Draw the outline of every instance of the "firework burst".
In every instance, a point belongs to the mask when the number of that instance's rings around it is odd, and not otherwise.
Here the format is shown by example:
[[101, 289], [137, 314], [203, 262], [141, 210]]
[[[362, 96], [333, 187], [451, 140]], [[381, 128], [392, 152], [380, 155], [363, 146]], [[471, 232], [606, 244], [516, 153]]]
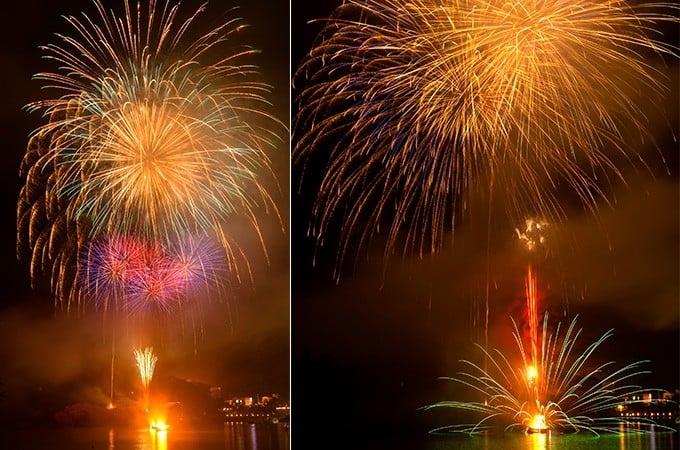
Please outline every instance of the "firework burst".
[[106, 311], [110, 309], [120, 307], [119, 303], [124, 301], [126, 296], [127, 283], [132, 274], [139, 271], [140, 261], [143, 257], [144, 247], [138, 240], [127, 238], [115, 239], [111, 237], [107, 237], [94, 244], [89, 245], [87, 251], [81, 258], [80, 266], [83, 272], [80, 277], [83, 289], [89, 297], [96, 299], [98, 305]]
[[206, 237], [186, 237], [171, 247], [148, 243], [129, 237], [108, 237], [91, 242], [81, 256], [79, 265], [81, 269], [79, 282], [86, 298], [95, 302], [97, 306], [105, 311], [112, 310], [136, 316], [142, 316], [147, 314], [164, 315], [188, 306], [192, 300], [199, 302], [210, 296], [211, 291], [220, 290], [227, 275], [226, 258], [223, 249]]
[[[439, 428], [433, 432], [460, 432], [474, 434], [494, 429], [523, 430], [539, 427], [568, 432], [586, 431], [597, 435], [604, 432], [618, 433], [629, 424], [626, 418], [616, 414], [616, 407], [624, 404], [624, 399], [637, 397], [655, 390], [643, 389], [631, 383], [631, 378], [649, 372], [640, 368], [646, 361], [636, 362], [616, 369], [614, 362], [593, 363], [592, 357], [601, 345], [613, 335], [613, 331], [609, 330], [579, 353], [577, 342], [582, 330], [576, 326], [576, 317], [572, 320], [563, 335], [560, 322], [552, 333], [548, 328], [548, 314], [543, 319], [542, 337], [537, 360], [532, 364], [531, 350], [526, 350], [517, 325], [513, 319], [514, 330], [513, 335], [518, 351], [512, 356], [508, 356], [499, 350], [487, 351], [481, 345], [476, 345], [489, 363], [486, 370], [480, 364], [467, 360], [461, 361], [469, 370], [447, 379], [463, 385], [483, 397], [485, 401], [441, 401], [423, 409], [450, 408], [466, 411], [481, 417], [479, 421], [469, 424], [452, 425]], [[639, 422], [653, 424], [651, 420], [636, 418]]]
[[44, 46], [46, 58], [58, 62], [61, 71], [34, 76], [59, 96], [30, 104], [28, 110], [41, 110], [50, 121], [32, 133], [20, 173], [26, 179], [18, 204], [19, 247], [27, 244], [32, 254], [32, 275], [35, 279], [41, 270], [51, 270], [52, 289], [70, 302], [73, 291], [63, 287], [72, 285], [67, 267], [78, 259], [72, 248], [60, 250], [58, 242], [67, 230], [76, 250], [86, 242], [103, 234], [137, 236], [141, 239], [168, 245], [185, 234], [215, 234], [227, 252], [229, 268], [239, 277], [249, 264], [245, 253], [223, 226], [231, 221], [245, 221], [260, 239], [259, 213], [276, 211], [264, 180], [272, 179], [267, 151], [274, 148], [281, 125], [268, 112], [268, 86], [257, 82], [257, 68], [246, 62], [256, 50], [232, 46], [227, 53], [225, 46], [245, 26], [240, 19], [232, 19], [192, 41], [189, 37], [204, 6], [183, 20], [176, 5], [149, 0], [148, 5], [124, 3], [124, 15], [109, 14], [99, 0], [94, 1], [98, 16], [66, 17], [75, 32], [73, 36], [60, 35], [61, 43]]
[[321, 244], [334, 216], [341, 216], [343, 225], [338, 257], [340, 266], [350, 241], [365, 245], [376, 233], [385, 232], [387, 256], [400, 244], [404, 251], [437, 252], [448, 229], [453, 229], [473, 197], [485, 198], [489, 207], [494, 196], [503, 196], [503, 205], [515, 219], [534, 212], [556, 224], [565, 215], [556, 193], [567, 188], [594, 212], [599, 199], [606, 198], [602, 181], [622, 177], [620, 161], [631, 163], [640, 155], [626, 143], [629, 130], [638, 130], [639, 136], [647, 138], [645, 112], [631, 99], [634, 88], [656, 97], [665, 90], [661, 77], [646, 57], [676, 57], [676, 48], [652, 36], [663, 21], [677, 23], [677, 6], [660, 3], [631, 6], [622, 1], [451, 1], [418, 0], [406, 3], [392, 0], [351, 0], [338, 7], [296, 73], [297, 92], [293, 156], [304, 172], [311, 159], [327, 161], [314, 207], [311, 231]]

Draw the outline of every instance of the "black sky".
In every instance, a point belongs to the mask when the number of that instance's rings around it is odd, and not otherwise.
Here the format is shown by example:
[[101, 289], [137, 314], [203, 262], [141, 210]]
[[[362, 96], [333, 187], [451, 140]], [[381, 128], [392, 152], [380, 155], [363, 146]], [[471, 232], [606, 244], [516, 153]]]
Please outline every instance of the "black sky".
[[[300, 170], [292, 169], [292, 364], [293, 442], [312, 443], [331, 432], [351, 438], [386, 435], [420, 434], [438, 424], [442, 417], [416, 410], [419, 406], [453, 397], [450, 385], [437, 381], [437, 377], [450, 376], [462, 368], [457, 361], [471, 356], [472, 343], [483, 339], [479, 306], [483, 303], [487, 260], [491, 269], [490, 339], [498, 346], [507, 346], [510, 335], [510, 316], [516, 317], [524, 311], [523, 282], [528, 256], [518, 244], [512, 225], [495, 213], [492, 250], [487, 254], [485, 232], [464, 225], [456, 233], [454, 246], [446, 246], [436, 258], [394, 257], [385, 265], [380, 241], [358, 255], [357, 264], [346, 264], [337, 286], [332, 277], [336, 249], [332, 235], [320, 250], [308, 236], [309, 218], [323, 163], [306, 169], [305, 181], [300, 185]], [[678, 325], [680, 321], [678, 207], [678, 63], [674, 60], [669, 67], [658, 66], [668, 77], [668, 93], [659, 113], [649, 108], [649, 120], [658, 144], [658, 150], [647, 142], [639, 147], [651, 169], [625, 169], [626, 184], [614, 182], [608, 189], [613, 205], [601, 204], [598, 216], [583, 212], [576, 202], [567, 206], [569, 221], [553, 239], [549, 256], [539, 266], [544, 302], [552, 318], [579, 317], [578, 322], [584, 329], [583, 345], [595, 340], [612, 327], [615, 335], [602, 346], [600, 356], [623, 364], [646, 359], [653, 375], [639, 379], [640, 384], [674, 390], [680, 386]], [[310, 49], [323, 23], [309, 21], [329, 17], [338, 2], [294, 1], [292, 9], [292, 71]], [[643, 91], [635, 101], [650, 106]], [[676, 43], [677, 31], [666, 38]]]

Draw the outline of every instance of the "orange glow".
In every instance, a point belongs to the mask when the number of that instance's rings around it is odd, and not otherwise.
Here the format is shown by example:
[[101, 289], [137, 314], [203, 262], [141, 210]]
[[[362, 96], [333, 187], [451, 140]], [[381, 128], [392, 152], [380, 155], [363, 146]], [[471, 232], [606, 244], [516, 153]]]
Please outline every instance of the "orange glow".
[[168, 426], [164, 421], [160, 420], [154, 420], [153, 422], [152, 420], [150, 427], [150, 431], [157, 431], [155, 432], [167, 431], [168, 427]]
[[548, 428], [545, 418], [544, 414], [537, 414], [533, 416], [533, 417], [528, 427], [528, 432], [545, 432]]
[[152, 440], [152, 450], [168, 450], [168, 427], [166, 423], [160, 420], [158, 421], [152, 422], [150, 429]]
[[531, 450], [546, 450], [548, 447], [548, 436], [544, 433], [535, 433], [531, 435]]
[[115, 405], [111, 402], [109, 402], [109, 403], [106, 408], [106, 409], [110, 410], [115, 409]]
[[526, 375], [528, 384], [531, 385], [535, 383], [538, 376], [538, 374], [537, 370], [535, 366], [527, 366], [526, 371]]

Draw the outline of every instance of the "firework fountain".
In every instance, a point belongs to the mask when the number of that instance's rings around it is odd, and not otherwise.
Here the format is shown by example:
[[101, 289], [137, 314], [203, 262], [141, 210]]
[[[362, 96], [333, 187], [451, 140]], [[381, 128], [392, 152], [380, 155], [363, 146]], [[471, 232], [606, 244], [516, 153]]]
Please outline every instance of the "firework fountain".
[[628, 417], [618, 414], [633, 399], [641, 399], [643, 394], [659, 390], [644, 389], [632, 383], [632, 378], [649, 372], [641, 368], [647, 361], [639, 361], [617, 368], [614, 362], [596, 362], [596, 354], [601, 345], [613, 336], [613, 330], [609, 330], [594, 342], [584, 346], [578, 342], [582, 332], [575, 317], [567, 326], [561, 322], [551, 324], [547, 311], [541, 316], [541, 292], [536, 265], [548, 255], [548, 222], [536, 219], [526, 219], [526, 228], [514, 230], [529, 256], [524, 278], [525, 310], [520, 323], [511, 318], [513, 329], [512, 336], [516, 346], [512, 352], [489, 348], [488, 342], [477, 345], [482, 361], [464, 360], [460, 362], [469, 370], [460, 372], [454, 377], [446, 378], [483, 397], [483, 401], [442, 401], [424, 408], [453, 408], [481, 417], [477, 422], [445, 426], [432, 431], [437, 432], [460, 432], [475, 434], [491, 430], [518, 430], [533, 433], [586, 431], [598, 435], [603, 432], [620, 433], [640, 424], [666, 429], [649, 418], [636, 418], [636, 425]]
[[[544, 374], [539, 371], [543, 368], [539, 363], [539, 315], [538, 310], [539, 294], [537, 275], [532, 263], [539, 251], [547, 249], [545, 231], [548, 226], [547, 222], [535, 219], [526, 219], [524, 230], [514, 229], [519, 239], [524, 245], [530, 256], [525, 279], [525, 290], [527, 321], [529, 330], [529, 338], [530, 359], [526, 365], [525, 372], [527, 385], [534, 398], [537, 411], [526, 425], [526, 429], [531, 432], [544, 432], [548, 430], [539, 393], [541, 389]], [[484, 347], [488, 351], [488, 341]]]
[[539, 321], [539, 293], [536, 275], [529, 264], [525, 282], [527, 327], [520, 327], [512, 317], [513, 330], [512, 334], [516, 347], [514, 352], [508, 353], [477, 344], [483, 360], [481, 364], [470, 360], [460, 361], [468, 370], [446, 379], [462, 385], [483, 397], [484, 401], [441, 401], [423, 409], [452, 408], [481, 416], [478, 422], [445, 426], [432, 432], [459, 432], [475, 434], [491, 430], [520, 430], [532, 433], [543, 433], [553, 430], [561, 432], [621, 433], [635, 426], [653, 425], [658, 429], [669, 429], [648, 418], [635, 418], [635, 424], [629, 418], [616, 414], [625, 404], [631, 404], [630, 399], [642, 399], [642, 394], [659, 391], [655, 389], [644, 389], [632, 383], [632, 378], [650, 372], [641, 368], [647, 361], [639, 361], [617, 368], [614, 362], [596, 363], [594, 356], [601, 345], [613, 336], [613, 330], [609, 330], [594, 342], [584, 347], [579, 345], [578, 339], [582, 332], [575, 317], [566, 327], [560, 322], [551, 326], [547, 311]]
[[[578, 350], [577, 344], [581, 331], [574, 318], [563, 333], [563, 324], [558, 322], [554, 331], [549, 331], [547, 313], [543, 320], [538, 359], [533, 363], [530, 349], [525, 347], [520, 329], [513, 319], [515, 352], [507, 354], [498, 349], [487, 351], [480, 345], [476, 346], [483, 356], [489, 360], [489, 369], [484, 369], [482, 364], [469, 360], [460, 361], [468, 370], [446, 379], [453, 381], [484, 397], [485, 401], [442, 401], [423, 408], [451, 408], [468, 412], [481, 418], [473, 423], [449, 425], [433, 430], [433, 432], [459, 432], [476, 434], [491, 430], [518, 430], [532, 432], [544, 432], [550, 430], [565, 432], [585, 431], [598, 435], [604, 432], [619, 433], [634, 425], [630, 420], [616, 414], [616, 408], [624, 403], [624, 398], [634, 398], [655, 390], [643, 389], [631, 382], [631, 378], [648, 372], [640, 367], [647, 361], [639, 361], [616, 369], [614, 362], [593, 363], [592, 358], [598, 348], [614, 334], [611, 329], [582, 350]], [[636, 418], [634, 422], [665, 428], [646, 418]]]
[[154, 372], [157, 358], [153, 353], [153, 347], [147, 347], [142, 350], [138, 349], [134, 350], [134, 354], [141, 381], [143, 388], [143, 398], [145, 411], [148, 413], [150, 400], [149, 393], [149, 388]]

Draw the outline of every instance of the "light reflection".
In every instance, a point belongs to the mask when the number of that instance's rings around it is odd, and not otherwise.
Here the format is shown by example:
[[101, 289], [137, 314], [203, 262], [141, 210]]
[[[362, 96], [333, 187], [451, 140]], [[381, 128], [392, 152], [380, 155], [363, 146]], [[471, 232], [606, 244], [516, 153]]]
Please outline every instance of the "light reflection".
[[531, 450], [546, 450], [549, 436], [549, 433], [533, 433], [528, 435], [531, 440]]
[[259, 423], [229, 422], [225, 422], [224, 427], [224, 436], [225, 450], [289, 450], [288, 431], [283, 424]]
[[252, 445], [252, 450], [257, 450], [258, 446], [258, 442], [257, 437], [256, 428], [255, 424], [250, 424], [250, 441]]
[[114, 450], [115, 448], [115, 433], [113, 428], [111, 428], [110, 430], [109, 428], [108, 439], [108, 450]]
[[654, 426], [652, 423], [650, 431], [651, 432], [650, 437], [650, 450], [655, 450], [657, 449], [656, 442], [656, 431]]
[[168, 448], [168, 441], [167, 443], [168, 432], [165, 430], [161, 431], [159, 431], [155, 433], [156, 437], [155, 446], [154, 445], [154, 450], [167, 450]]

